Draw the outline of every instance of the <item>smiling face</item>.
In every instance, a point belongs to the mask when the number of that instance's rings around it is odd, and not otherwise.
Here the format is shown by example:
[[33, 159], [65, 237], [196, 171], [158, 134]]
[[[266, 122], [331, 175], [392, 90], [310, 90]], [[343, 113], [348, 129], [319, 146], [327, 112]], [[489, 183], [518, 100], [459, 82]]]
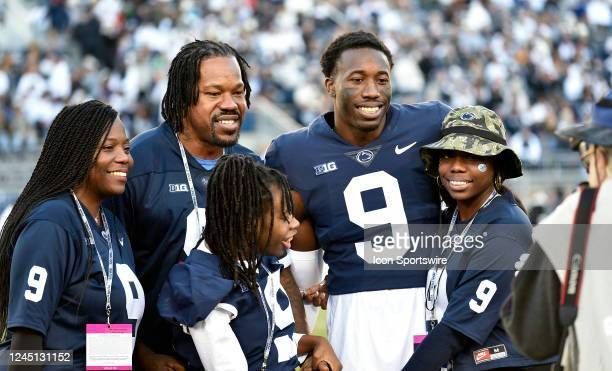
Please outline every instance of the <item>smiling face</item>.
[[[478, 209], [494, 189], [493, 180], [495, 173], [493, 161], [490, 157], [481, 157], [458, 151], [441, 151], [439, 159], [438, 170], [441, 183], [455, 201], [456, 200], [461, 213], [461, 208], [466, 208], [468, 211], [474, 208]], [[486, 169], [484, 172], [479, 169], [479, 164], [481, 169]], [[481, 164], [485, 164], [484, 168]]]
[[341, 54], [336, 64], [335, 72], [325, 82], [326, 88], [334, 100], [334, 117], [336, 131], [344, 138], [353, 143], [360, 137], [366, 141], [376, 139], [383, 129], [391, 98], [390, 65], [384, 53], [371, 48], [348, 49]]
[[227, 147], [238, 143], [239, 131], [247, 109], [244, 84], [241, 77], [240, 68], [236, 59], [232, 57], [214, 57], [203, 60], [200, 64], [200, 77], [198, 83], [198, 100], [191, 108], [188, 115], [184, 118], [182, 133], [191, 138], [197, 138], [202, 144], [217, 147]]
[[100, 146], [97, 157], [93, 166], [89, 171], [86, 179], [84, 188], [90, 190], [97, 199], [102, 199], [111, 196], [123, 194], [127, 180], [127, 173], [133, 164], [133, 160], [130, 154], [130, 144], [123, 123], [118, 117], [111, 127], [108, 134]]
[[265, 246], [266, 240], [266, 236], [270, 223], [270, 213], [267, 213], [263, 230], [264, 232], [260, 238], [258, 244], [259, 250], [264, 255], [268, 255], [280, 257], [284, 255], [286, 249], [291, 248], [291, 242], [297, 231], [299, 226], [299, 222], [294, 216], [283, 209], [282, 194], [280, 190], [277, 186], [272, 186], [271, 191], [273, 199], [274, 215], [274, 221], [268, 245]]

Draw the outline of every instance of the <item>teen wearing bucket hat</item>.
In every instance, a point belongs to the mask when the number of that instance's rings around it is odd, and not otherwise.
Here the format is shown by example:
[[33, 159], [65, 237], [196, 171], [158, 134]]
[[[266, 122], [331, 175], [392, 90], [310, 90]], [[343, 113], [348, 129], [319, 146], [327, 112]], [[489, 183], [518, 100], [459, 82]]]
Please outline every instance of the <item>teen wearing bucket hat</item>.
[[439, 141], [422, 147], [420, 153], [428, 174], [436, 178], [442, 192], [446, 192], [452, 217], [443, 237], [452, 238], [453, 244], [442, 250], [442, 257], [447, 258], [429, 269], [425, 304], [428, 333], [403, 370], [438, 370], [452, 362], [452, 370], [521, 369], [537, 370], [544, 361], [536, 362], [517, 353], [501, 324], [499, 313], [500, 306], [510, 291], [510, 285], [514, 275], [514, 265], [531, 245], [531, 225], [527, 216], [516, 203], [511, 193], [502, 186], [503, 180], [522, 176], [522, 169], [520, 159], [506, 144], [506, 132], [502, 121], [495, 112], [480, 106], [464, 106], [451, 110], [442, 123], [442, 137]]
[[[612, 302], [609, 294], [612, 278], [609, 254], [612, 218], [610, 207], [612, 203], [612, 90], [607, 95], [594, 104], [590, 122], [564, 129], [557, 134], [579, 144], [580, 157], [589, 175], [589, 189], [582, 188], [570, 195], [548, 216], [534, 228], [534, 239], [536, 243], [525, 264], [513, 283], [512, 294], [503, 308], [503, 319], [509, 334], [521, 352], [531, 357], [544, 358], [563, 349], [562, 366], [565, 371], [609, 369], [612, 364]], [[578, 257], [582, 262], [581, 273], [573, 281], [576, 293], [575, 305], [566, 300], [565, 286], [573, 280], [566, 275], [569, 257], [576, 261], [576, 250], [569, 254], [570, 239], [563, 235], [573, 233], [580, 206], [590, 209], [590, 224], [583, 252]], [[573, 321], [560, 310], [561, 295], [564, 297], [564, 307], [573, 306]], [[587, 192], [593, 192], [592, 205], [588, 206]], [[565, 341], [565, 333], [570, 333]]]

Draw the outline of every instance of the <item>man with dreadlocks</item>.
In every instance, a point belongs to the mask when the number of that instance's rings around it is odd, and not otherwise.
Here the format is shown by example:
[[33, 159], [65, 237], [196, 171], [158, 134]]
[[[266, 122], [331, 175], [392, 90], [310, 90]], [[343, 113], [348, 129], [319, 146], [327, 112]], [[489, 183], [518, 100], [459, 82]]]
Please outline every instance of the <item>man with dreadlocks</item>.
[[[187, 255], [196, 245], [205, 225], [206, 190], [208, 179], [219, 157], [224, 154], [241, 153], [260, 161], [256, 154], [237, 143], [242, 122], [250, 102], [250, 87], [247, 74], [248, 63], [228, 44], [208, 40], [202, 41], [197, 40], [183, 46], [172, 62], [169, 70], [167, 90], [162, 102], [162, 116], [166, 121], [157, 127], [134, 138], [132, 144], [135, 166], [130, 174], [125, 194], [113, 201], [113, 208], [123, 220], [133, 245], [138, 276], [143, 284], [148, 299], [135, 355], [145, 369], [168, 368], [182, 369], [181, 364], [173, 356], [170, 342], [172, 329], [169, 323], [160, 317], [156, 307], [159, 292], [172, 265]], [[287, 269], [283, 275], [283, 281], [296, 310], [303, 307], [298, 290]]]
[[174, 266], [162, 290], [158, 304], [162, 316], [189, 328], [189, 334], [177, 332], [173, 344], [178, 353], [186, 359], [190, 370], [230, 370], [234, 371], [259, 370], [293, 371], [298, 365], [298, 354], [313, 353], [313, 364], [319, 370], [340, 370], [341, 366], [329, 344], [324, 338], [296, 333], [291, 307], [286, 293], [280, 285], [280, 276], [283, 266], [278, 260], [289, 246], [299, 224], [294, 217], [290, 190], [286, 179], [277, 171], [255, 163], [251, 158], [241, 155], [223, 156], [211, 175], [207, 191], [207, 223], [204, 235], [198, 246], [183, 263]]
[[[65, 107], [54, 119], [44, 143], [40, 157], [30, 179], [15, 204], [3, 227], [0, 241], [0, 337], [8, 339], [12, 350], [73, 350], [73, 364], [60, 369], [86, 369], [86, 325], [92, 324], [127, 325], [132, 327], [132, 345], [144, 310], [145, 300], [143, 290], [134, 272], [134, 259], [125, 230], [117, 218], [101, 204], [104, 199], [124, 192], [128, 171], [133, 162], [130, 153], [130, 145], [122, 122], [113, 108], [99, 101], [89, 101], [78, 105]], [[131, 364], [131, 351], [124, 357]], [[0, 363], [6, 365], [4, 358]]]
[[392, 55], [384, 43], [371, 33], [361, 31], [343, 34], [330, 44], [321, 56], [321, 65], [325, 80], [325, 87], [334, 104], [332, 111], [318, 117], [308, 127], [282, 135], [272, 142], [266, 155], [266, 164], [286, 174], [294, 192], [295, 215], [301, 221], [306, 220], [314, 226], [316, 240], [311, 229], [300, 227], [292, 252], [303, 256], [293, 259], [294, 277], [308, 277], [308, 270], [315, 273], [304, 283], [311, 284], [316, 278], [314, 241], [318, 240], [330, 269], [326, 282], [330, 296], [327, 317], [329, 339], [345, 368], [351, 370], [400, 370], [413, 352], [413, 336], [425, 335], [424, 290], [427, 266], [391, 270], [369, 264], [374, 252], [364, 241], [364, 234], [369, 227], [390, 225], [393, 230], [412, 224], [438, 224], [440, 205], [436, 183], [427, 177], [418, 151], [419, 146], [439, 139], [442, 120], [450, 109], [439, 101], [407, 105], [391, 104], [391, 81]]

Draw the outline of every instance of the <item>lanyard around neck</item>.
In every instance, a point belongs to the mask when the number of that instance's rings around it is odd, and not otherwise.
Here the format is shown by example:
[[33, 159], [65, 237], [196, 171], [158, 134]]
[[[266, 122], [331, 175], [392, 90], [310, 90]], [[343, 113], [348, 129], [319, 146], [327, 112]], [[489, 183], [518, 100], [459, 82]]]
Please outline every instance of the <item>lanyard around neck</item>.
[[[426, 293], [425, 307], [431, 314], [432, 322], [435, 322], [435, 304], [436, 304], [439, 292], [439, 288], [440, 282], [454, 249], [451, 246], [450, 252], [444, 264], [440, 266], [436, 264], [433, 268], [433, 273], [431, 279], [428, 283]], [[493, 200], [500, 195], [497, 191], [493, 190], [487, 199], [483, 203], [461, 232], [459, 241], [462, 241], [472, 225], [480, 211], [490, 205]], [[458, 215], [458, 209], [455, 208], [446, 236], [450, 236], [455, 226]], [[431, 300], [431, 308], [427, 303]]]
[[260, 264], [266, 272], [270, 278], [271, 292], [272, 303], [270, 303], [270, 310], [271, 314], [269, 314], [266, 304], [265, 296], [260, 285], [258, 285], [258, 290], [262, 303], [266, 317], [267, 328], [268, 332], [264, 352], [264, 357], [261, 370], [266, 371], [272, 343], [274, 333], [275, 323], [275, 309], [274, 300], [275, 296], [274, 285], [274, 279], [271, 275], [270, 271], [264, 266], [266, 265]]
[[106, 303], [105, 307], [107, 318], [107, 324], [110, 325], [111, 303], [112, 284], [114, 273], [114, 269], [113, 265], [114, 257], [112, 246], [112, 240], [108, 223], [104, 211], [100, 210], [102, 222], [104, 229], [102, 234], [107, 243], [108, 251], [108, 269], [106, 270], [100, 253], [97, 247], [93, 233], [89, 222], [82, 207], [80, 202], [74, 192], [71, 190], [70, 192], [73, 198], [85, 229], [87, 233], [89, 245], [93, 246], [96, 252], [102, 271], [105, 285]]
[[200, 234], [203, 233], [203, 225], [200, 218], [195, 190], [191, 174], [186, 155], [185, 149], [178, 136], [178, 133], [175, 133], [181, 154], [181, 156], [187, 180], [192, 201], [198, 225], [198, 230]]
[[[467, 233], [472, 225], [478, 214], [482, 209], [487, 207], [499, 194], [495, 189], [492, 192], [479, 208], [475, 214], [470, 220], [460, 235], [462, 239]], [[458, 208], [455, 208], [446, 236], [450, 235], [455, 226], [458, 215]]]

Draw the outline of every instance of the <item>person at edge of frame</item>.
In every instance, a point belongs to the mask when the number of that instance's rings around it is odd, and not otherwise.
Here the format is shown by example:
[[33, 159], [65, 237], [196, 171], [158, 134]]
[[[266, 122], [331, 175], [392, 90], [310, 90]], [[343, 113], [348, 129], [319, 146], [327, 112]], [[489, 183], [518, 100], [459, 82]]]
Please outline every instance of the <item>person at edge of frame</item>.
[[[610, 207], [612, 203], [612, 91], [608, 91], [606, 95], [593, 104], [590, 121], [558, 131], [556, 135], [569, 139], [573, 147], [577, 149], [588, 176], [588, 185], [582, 185], [534, 228], [534, 245], [530, 251], [530, 255], [514, 280], [511, 295], [502, 308], [502, 318], [510, 336], [520, 352], [535, 359], [541, 359], [561, 352], [562, 358], [559, 365], [564, 371], [609, 370], [612, 364], [612, 307], [608, 293], [612, 284], [611, 260], [609, 252], [612, 218]], [[576, 307], [564, 308], [564, 315], [575, 315], [573, 324], [568, 328], [561, 321], [561, 297], [568, 282], [568, 265], [570, 242], [582, 195], [589, 187], [596, 192], [590, 215], [590, 224], [585, 254], [580, 260], [583, 264], [580, 283], [576, 283]]]
[[[126, 364], [131, 362], [134, 342], [145, 304], [143, 288], [136, 277], [134, 259], [126, 231], [112, 212], [102, 205], [104, 199], [123, 193], [133, 161], [126, 131], [117, 111], [103, 102], [92, 100], [83, 103], [64, 107], [52, 122], [34, 171], [7, 219], [0, 240], [0, 335], [7, 340], [0, 349], [10, 345], [11, 351], [33, 351], [37, 350], [72, 351], [72, 363], [38, 366], [31, 363], [35, 359], [26, 354], [30, 363], [9, 365], [9, 370], [74, 370], [84, 370], [86, 366], [87, 327], [91, 325], [123, 329], [122, 340], [126, 337], [131, 344], [128, 354], [123, 354]], [[108, 349], [115, 339], [106, 338], [100, 345]], [[13, 353], [12, 362], [17, 360], [22, 353]], [[0, 369], [7, 365], [8, 360], [0, 360]], [[57, 357], [70, 358], [61, 352]]]

